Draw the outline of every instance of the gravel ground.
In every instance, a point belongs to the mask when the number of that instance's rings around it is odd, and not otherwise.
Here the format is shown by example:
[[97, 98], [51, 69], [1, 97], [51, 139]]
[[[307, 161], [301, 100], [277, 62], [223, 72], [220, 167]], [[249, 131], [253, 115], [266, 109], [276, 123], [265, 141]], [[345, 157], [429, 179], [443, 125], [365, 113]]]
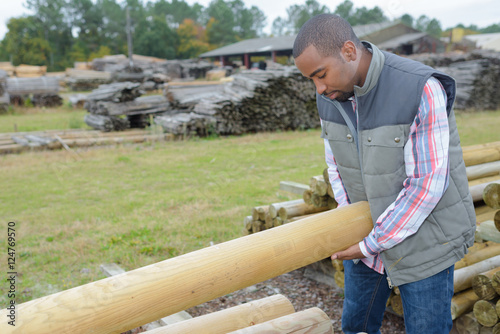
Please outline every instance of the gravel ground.
[[[343, 296], [341, 290], [333, 288], [327, 285], [308, 278], [304, 276], [305, 269], [303, 268], [291, 272], [235, 292], [189, 309], [186, 311], [194, 317], [235, 306], [243, 303], [277, 294], [282, 294], [290, 300], [296, 311], [300, 311], [313, 307], [317, 307], [321, 309], [330, 317], [333, 327], [335, 333], [342, 333], [341, 328], [341, 319]], [[381, 330], [381, 334], [404, 334], [404, 322], [402, 318], [393, 314], [386, 312]]]

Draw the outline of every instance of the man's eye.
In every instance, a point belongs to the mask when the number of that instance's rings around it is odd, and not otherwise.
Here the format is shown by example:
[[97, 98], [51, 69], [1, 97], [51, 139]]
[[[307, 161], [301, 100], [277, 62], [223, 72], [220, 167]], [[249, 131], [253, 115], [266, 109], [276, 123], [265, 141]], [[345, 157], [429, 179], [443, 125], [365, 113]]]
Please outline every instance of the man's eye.
[[320, 79], [321, 79], [325, 78], [326, 74], [326, 72], [324, 73], [320, 76], [317, 77]]

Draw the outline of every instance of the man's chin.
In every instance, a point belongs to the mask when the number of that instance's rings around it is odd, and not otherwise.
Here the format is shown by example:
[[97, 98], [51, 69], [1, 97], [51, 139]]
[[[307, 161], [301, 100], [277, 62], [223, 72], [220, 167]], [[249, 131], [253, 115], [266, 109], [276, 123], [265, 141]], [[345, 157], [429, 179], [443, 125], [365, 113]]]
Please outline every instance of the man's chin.
[[349, 100], [353, 95], [354, 97], [354, 92], [342, 92], [340, 95], [335, 98], [336, 101], [341, 102], [345, 102]]

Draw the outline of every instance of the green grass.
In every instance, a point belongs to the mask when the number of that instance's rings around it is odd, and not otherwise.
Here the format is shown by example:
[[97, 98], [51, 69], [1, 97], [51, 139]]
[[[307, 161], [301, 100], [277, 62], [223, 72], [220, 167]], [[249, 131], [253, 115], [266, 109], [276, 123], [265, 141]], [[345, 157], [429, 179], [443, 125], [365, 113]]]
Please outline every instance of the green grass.
[[23, 107], [10, 107], [6, 113], [0, 115], [0, 133], [11, 132], [40, 131], [58, 129], [91, 129], [84, 123], [84, 117], [87, 111], [83, 109], [74, 109], [69, 106], [63, 106], [58, 108], [45, 108]]
[[[1, 189], [0, 194], [0, 242], [5, 245], [8, 221], [16, 222], [16, 270], [19, 274], [17, 302], [22, 302], [103, 278], [99, 268], [100, 263], [116, 262], [127, 271], [208, 246], [241, 236], [243, 218], [251, 213], [251, 207], [297, 198], [298, 196], [279, 191], [279, 181], [286, 180], [308, 183], [310, 176], [321, 174], [324, 167], [324, 148], [318, 129], [312, 131], [268, 133], [235, 137], [121, 146], [77, 151], [78, 155], [65, 151], [30, 152], [17, 155], [0, 156]], [[459, 114], [457, 118], [463, 146], [499, 140], [500, 111], [491, 113]], [[37, 124], [38, 113], [21, 118], [28, 124]], [[0, 286], [0, 302], [6, 302], [6, 283]], [[74, 114], [66, 110], [53, 119], [64, 119], [63, 114]], [[5, 254], [2, 270], [7, 273]], [[17, 115], [0, 116], [2, 127], [4, 117], [12, 117]], [[50, 118], [55, 112], [42, 115]]]

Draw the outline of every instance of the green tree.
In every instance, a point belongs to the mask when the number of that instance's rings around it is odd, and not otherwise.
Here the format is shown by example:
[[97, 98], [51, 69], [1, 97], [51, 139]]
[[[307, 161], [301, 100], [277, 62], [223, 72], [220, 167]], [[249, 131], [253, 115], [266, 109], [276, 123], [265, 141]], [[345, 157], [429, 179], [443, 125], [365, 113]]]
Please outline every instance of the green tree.
[[204, 28], [198, 25], [191, 19], [185, 19], [183, 23], [180, 24], [177, 30], [177, 33], [179, 37], [179, 45], [177, 50], [177, 54], [179, 58], [185, 59], [197, 57], [200, 54], [209, 50], [209, 45], [207, 39], [206, 32]]
[[213, 45], [220, 46], [229, 44], [237, 41], [236, 34], [234, 31], [235, 23], [234, 15], [232, 10], [224, 0], [212, 0], [206, 10], [206, 14], [212, 19], [207, 26], [207, 32], [208, 42]]
[[290, 6], [286, 9], [288, 18], [284, 19], [279, 17], [273, 21], [273, 33], [278, 33], [281, 35], [286, 34], [297, 33], [305, 22], [314, 16], [321, 14], [330, 13], [329, 9], [325, 6], [320, 4], [315, 0], [308, 0], [302, 5], [294, 5]]
[[177, 37], [176, 33], [170, 29], [165, 20], [157, 16], [150, 19], [141, 20], [137, 25], [135, 29], [134, 40], [134, 53], [144, 55], [170, 59], [175, 58], [176, 55]]
[[482, 33], [493, 33], [500, 32], [500, 23], [498, 24], [493, 24], [484, 28], [478, 30]]
[[100, 2], [94, 3], [90, 0], [70, 0], [69, 14], [71, 22], [72, 30], [76, 35], [76, 42], [73, 44], [71, 53], [74, 59], [75, 55], [80, 62], [82, 52], [86, 61], [89, 57], [90, 53], [96, 52], [104, 41], [104, 34], [102, 30], [103, 22], [103, 15]]
[[348, 18], [348, 20], [352, 26], [358, 25], [362, 25], [374, 23], [380, 23], [388, 20], [383, 13], [383, 11], [377, 6], [373, 7], [375, 8], [370, 9], [363, 7], [356, 9], [355, 13]]
[[348, 0], [345, 0], [345, 1], [337, 6], [334, 12], [336, 14], [347, 20], [353, 16], [355, 11], [354, 10], [354, 3]]
[[441, 36], [442, 31], [441, 24], [437, 19], [431, 19], [427, 25], [425, 32], [426, 32], [430, 35], [437, 38], [440, 38]]
[[14, 65], [26, 64], [35, 65], [48, 65], [49, 57], [52, 51], [48, 42], [45, 38], [44, 33], [40, 26], [40, 22], [35, 16], [27, 16], [29, 17], [12, 18], [8, 21], [7, 26], [8, 30], [2, 43], [6, 54], [11, 58]]
[[413, 27], [414, 19], [411, 15], [407, 14], [405, 14], [400, 17], [401, 22], [405, 24], [410, 27]]

